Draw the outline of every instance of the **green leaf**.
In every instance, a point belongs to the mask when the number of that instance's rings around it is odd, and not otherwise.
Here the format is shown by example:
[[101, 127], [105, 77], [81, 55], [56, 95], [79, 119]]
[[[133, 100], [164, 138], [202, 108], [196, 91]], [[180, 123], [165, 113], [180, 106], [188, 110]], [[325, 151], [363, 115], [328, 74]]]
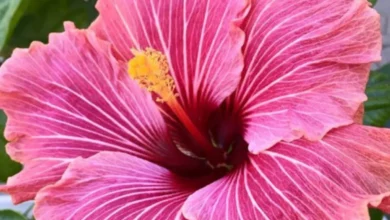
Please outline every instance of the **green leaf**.
[[368, 1], [372, 3], [372, 7], [374, 7], [377, 2], [377, 0], [370, 0]]
[[365, 103], [365, 109], [364, 124], [381, 127], [390, 127], [390, 64], [389, 64], [376, 71], [372, 71], [367, 87], [366, 92], [369, 100]]
[[63, 31], [63, 21], [73, 21], [78, 28], [83, 28], [88, 27], [91, 22], [96, 18], [97, 12], [94, 6], [97, 0], [25, 0], [24, 4], [27, 9], [16, 26], [11, 37], [10, 37], [6, 47], [3, 52], [4, 56], [9, 56], [11, 51], [16, 47], [28, 47], [32, 41], [38, 41], [47, 42], [49, 33], [54, 32], [59, 32]]
[[27, 220], [24, 216], [12, 210], [0, 210], [0, 220]]
[[370, 210], [369, 208], [370, 219], [373, 220], [382, 220], [383, 218], [383, 214], [380, 210], [371, 208]]
[[23, 3], [27, 1], [25, 0], [0, 0], [0, 50], [1, 52], [10, 34], [19, 20], [22, 15], [25, 8]]
[[7, 154], [6, 153], [5, 149], [6, 141], [3, 136], [4, 126], [5, 128], [6, 117], [2, 111], [0, 111], [0, 130], [1, 134], [0, 141], [0, 168], [1, 166], [0, 173], [0, 182], [5, 182], [9, 176], [11, 176], [15, 174], [21, 170], [21, 165], [11, 160]]

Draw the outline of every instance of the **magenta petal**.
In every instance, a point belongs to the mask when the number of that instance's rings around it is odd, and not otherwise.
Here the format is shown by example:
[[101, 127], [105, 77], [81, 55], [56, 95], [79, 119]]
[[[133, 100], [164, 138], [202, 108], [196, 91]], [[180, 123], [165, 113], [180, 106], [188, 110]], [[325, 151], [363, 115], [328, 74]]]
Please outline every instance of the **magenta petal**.
[[38, 193], [34, 213], [37, 219], [89, 219], [93, 220], [100, 219], [160, 219], [165, 220], [181, 218], [181, 206], [185, 200], [196, 188], [193, 180], [184, 180], [164, 168], [149, 162], [123, 153], [107, 152], [103, 152], [86, 159], [77, 159], [72, 162], [61, 180], [54, 185], [47, 187]]
[[183, 206], [183, 215], [189, 219], [328, 219], [368, 219], [368, 205], [378, 206], [382, 198], [390, 193], [390, 149], [388, 145], [390, 141], [390, 130], [367, 127], [359, 125], [352, 125], [330, 131], [325, 138], [318, 142], [312, 142], [302, 139], [290, 143], [282, 142], [267, 150], [255, 155], [251, 155], [246, 163], [225, 177], [191, 195]]
[[289, 141], [303, 136], [310, 140], [320, 140], [330, 129], [353, 123], [353, 118], [359, 106], [366, 98], [364, 91], [371, 63], [380, 59], [381, 41], [379, 18], [378, 13], [371, 9], [366, 0], [325, 1], [321, 0], [278, 0], [266, 1], [254, 0], [250, 14], [243, 27], [247, 35], [247, 41], [244, 49], [245, 63], [244, 76], [235, 96], [235, 104], [241, 112], [245, 126], [245, 138], [250, 144], [250, 151], [256, 153], [269, 147], [281, 140]]
[[[68, 24], [66, 33], [52, 34], [48, 45], [33, 43], [28, 50], [17, 49], [11, 58], [4, 63], [0, 70], [0, 108], [4, 109], [8, 117], [5, 135], [10, 142], [7, 146], [7, 151], [13, 159], [22, 163], [27, 169], [9, 181], [8, 186], [0, 188], [14, 194], [14, 202], [20, 202], [27, 199], [32, 199], [34, 194], [38, 189], [59, 178], [66, 167], [63, 163], [79, 156], [88, 157], [101, 151], [119, 151], [134, 155], [166, 166], [173, 167], [187, 168], [193, 165], [193, 161], [179, 152], [170, 139], [167, 127], [158, 109], [150, 95], [129, 79], [125, 69], [125, 65], [116, 61], [111, 54], [111, 48], [107, 43], [97, 39], [94, 34], [86, 31], [79, 31], [73, 28], [72, 24]], [[62, 167], [54, 170], [49, 167], [57, 166]], [[48, 176], [53, 177], [49, 182]], [[48, 169], [41, 169], [46, 165]]]
[[390, 213], [390, 197], [388, 196], [389, 197], [385, 197], [382, 201], [380, 205], [377, 207], [380, 209], [384, 212], [386, 213]]
[[241, 48], [244, 42], [244, 34], [239, 27], [243, 18], [247, 13], [248, 0], [228, 0], [224, 1], [206, 0], [191, 1], [175, 0], [99, 0], [97, 5], [100, 15], [96, 22], [92, 25], [92, 29], [96, 32], [98, 36], [113, 43], [124, 61], [128, 61], [132, 57], [131, 48], [141, 49], [151, 47], [162, 52], [167, 56], [170, 67], [170, 72], [175, 80], [180, 99], [185, 108], [193, 117], [201, 120], [205, 117], [236, 89], [243, 66]]

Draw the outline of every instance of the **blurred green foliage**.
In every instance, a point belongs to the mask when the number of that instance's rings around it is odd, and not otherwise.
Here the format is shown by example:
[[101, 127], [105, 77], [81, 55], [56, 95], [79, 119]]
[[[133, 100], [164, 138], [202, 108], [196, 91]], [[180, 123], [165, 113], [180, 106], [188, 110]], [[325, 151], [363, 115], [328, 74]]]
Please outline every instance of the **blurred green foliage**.
[[23, 7], [23, 3], [22, 5], [23, 0], [0, 0], [0, 51], [4, 46], [10, 34], [14, 28], [18, 21], [22, 15]]
[[11, 160], [5, 151], [5, 147], [6, 141], [2, 135], [4, 130], [6, 119], [6, 117], [2, 111], [0, 111], [0, 130], [1, 134], [0, 139], [0, 182], [4, 182], [6, 181], [8, 177], [13, 175], [21, 170], [21, 165]]
[[27, 218], [20, 214], [14, 211], [10, 210], [0, 210], [0, 220], [27, 220]]
[[368, 97], [368, 100], [365, 104], [365, 108], [364, 123], [367, 125], [371, 125], [381, 127], [390, 127], [390, 64], [388, 64], [378, 70], [372, 72], [367, 86], [366, 93]]
[[[0, 15], [2, 10], [8, 12], [1, 17], [0, 28], [0, 41], [0, 54], [7, 58], [15, 47], [28, 47], [32, 41], [38, 41], [47, 42], [48, 34], [52, 32], [59, 32], [63, 30], [63, 21], [73, 21], [77, 27], [82, 28], [86, 27], [96, 18], [97, 13], [94, 7], [96, 0], [0, 0]], [[4, 39], [2, 44], [1, 39]]]
[[370, 218], [372, 220], [382, 220], [383, 218], [383, 214], [380, 210], [376, 209], [371, 209], [369, 210]]
[[369, 0], [369, 2], [371, 2], [373, 6], [377, 3], [377, 0]]

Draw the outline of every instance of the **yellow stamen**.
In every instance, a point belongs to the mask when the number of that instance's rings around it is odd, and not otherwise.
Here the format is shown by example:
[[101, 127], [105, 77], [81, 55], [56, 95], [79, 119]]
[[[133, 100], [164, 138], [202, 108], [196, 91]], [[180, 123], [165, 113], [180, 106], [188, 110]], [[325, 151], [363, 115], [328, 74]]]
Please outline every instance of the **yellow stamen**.
[[[150, 92], [156, 93], [160, 98], [156, 100], [167, 104], [195, 139], [203, 148], [205, 154], [213, 157], [214, 153], [214, 148], [193, 123], [176, 98], [178, 96], [175, 92], [175, 86], [173, 78], [169, 74], [169, 67], [167, 59], [164, 54], [151, 48], [146, 48], [146, 50], [139, 51], [134, 49], [131, 50], [134, 56], [128, 63], [128, 72], [131, 78], [137, 82], [142, 87], [146, 89]], [[202, 154], [197, 156], [203, 156]]]
[[167, 101], [171, 100], [177, 96], [174, 92], [175, 88], [174, 82], [173, 78], [169, 74], [169, 66], [166, 58], [164, 54], [151, 48], [146, 48], [146, 51], [140, 51], [133, 49], [131, 50], [134, 56], [128, 63], [128, 72], [131, 78], [138, 82], [141, 87], [145, 88], [149, 91], [157, 94], [161, 97], [157, 101], [167, 102]]

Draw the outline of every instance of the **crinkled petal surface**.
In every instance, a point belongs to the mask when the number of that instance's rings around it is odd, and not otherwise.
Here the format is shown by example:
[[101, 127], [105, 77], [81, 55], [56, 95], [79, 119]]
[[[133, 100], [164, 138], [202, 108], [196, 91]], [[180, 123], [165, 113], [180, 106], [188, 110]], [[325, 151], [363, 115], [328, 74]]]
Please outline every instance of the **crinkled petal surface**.
[[236, 89], [243, 66], [241, 48], [244, 42], [244, 34], [239, 27], [247, 11], [247, 0], [227, 0], [223, 1], [205, 0], [192, 1], [184, 0], [100, 0], [97, 5], [100, 15], [96, 22], [91, 27], [99, 37], [107, 40], [113, 43], [123, 60], [127, 61], [133, 57], [130, 48], [141, 49], [151, 47], [164, 53], [167, 57], [170, 68], [170, 72], [174, 79], [181, 103], [194, 120], [194, 124], [201, 124], [211, 111], [217, 107], [222, 101]]
[[189, 219], [328, 219], [369, 219], [368, 212], [368, 205], [378, 206], [382, 198], [390, 193], [390, 149], [388, 145], [390, 141], [390, 130], [353, 125], [332, 130], [320, 141], [314, 143], [304, 139], [296, 140], [292, 142], [282, 142], [267, 150], [255, 155], [251, 155], [246, 163], [225, 177], [192, 194], [183, 206], [183, 215]]
[[195, 185], [193, 180], [183, 179], [173, 174], [166, 169], [149, 162], [123, 153], [113, 152], [102, 152], [87, 159], [77, 159], [71, 163], [61, 180], [54, 185], [47, 187], [38, 193], [36, 205], [34, 213], [38, 219], [109, 219], [157, 219], [165, 220], [174, 219], [182, 219], [181, 207], [186, 198], [195, 190]]
[[235, 95], [235, 107], [241, 114], [243, 119], [245, 138], [249, 144], [250, 152], [257, 153], [282, 140], [290, 141], [303, 136], [310, 140], [320, 140], [330, 129], [353, 123], [353, 117], [361, 103], [366, 100], [364, 91], [368, 76], [370, 63], [380, 59], [381, 40], [379, 18], [377, 12], [370, 8], [367, 0], [341, 0], [335, 1], [313, 0], [254, 0], [248, 18], [243, 26], [247, 39], [244, 49], [245, 65], [243, 79]]
[[13, 195], [14, 202], [19, 202], [33, 198], [36, 192], [43, 186], [54, 182], [60, 178], [68, 163], [75, 157], [88, 157], [101, 151], [118, 151], [130, 154], [170, 167], [188, 168], [193, 165], [193, 161], [179, 152], [170, 140], [166, 125], [151, 96], [130, 80], [126, 73], [125, 64], [117, 62], [111, 54], [111, 49], [108, 44], [96, 38], [92, 32], [75, 30], [72, 24], [67, 24], [65, 33], [51, 35], [49, 45], [33, 43], [29, 49], [17, 49], [11, 58], [5, 62], [0, 71], [0, 107], [5, 110], [8, 117], [5, 135], [10, 142], [7, 146], [7, 152], [13, 159], [22, 163], [25, 167], [21, 173], [9, 179], [7, 186], [0, 188]]

